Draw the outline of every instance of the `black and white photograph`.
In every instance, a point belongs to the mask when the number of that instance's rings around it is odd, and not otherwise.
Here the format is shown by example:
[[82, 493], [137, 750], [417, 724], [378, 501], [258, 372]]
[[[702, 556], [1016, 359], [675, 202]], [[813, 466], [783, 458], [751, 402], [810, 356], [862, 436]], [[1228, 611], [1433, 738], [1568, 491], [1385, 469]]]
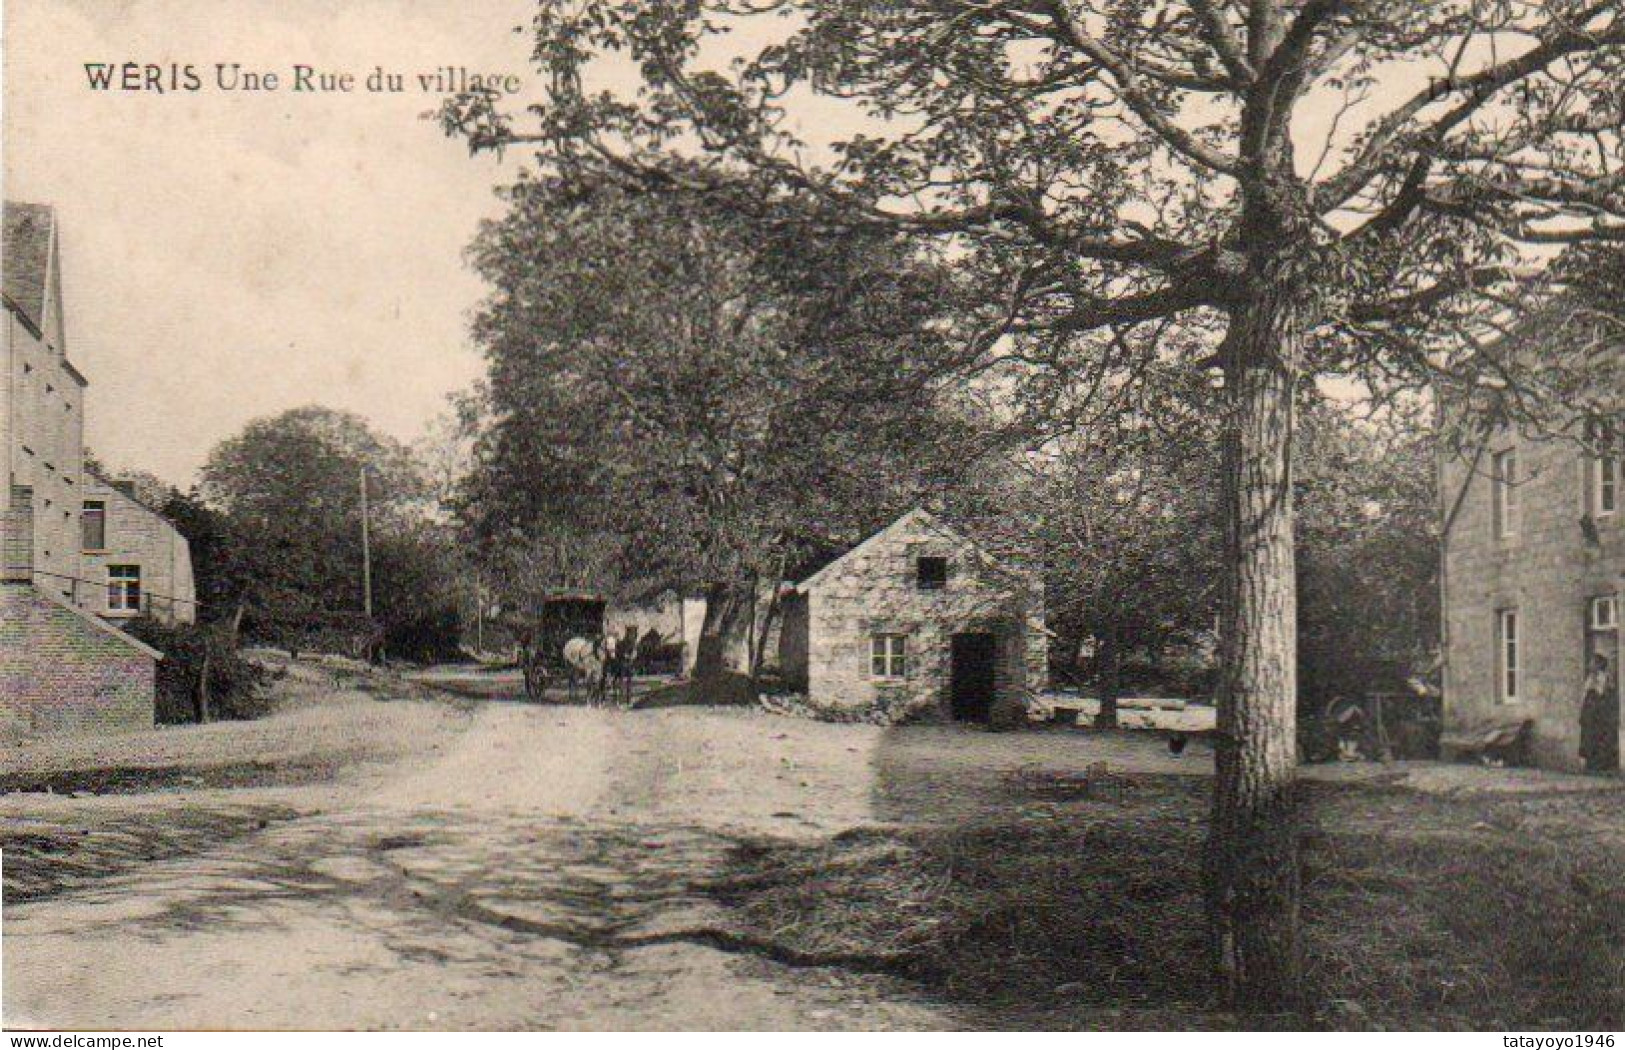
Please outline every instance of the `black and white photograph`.
[[6, 0], [0, 10], [4, 340], [0, 364], [0, 1024], [11, 1047], [241, 1045], [247, 1033], [518, 1032], [1086, 1032], [1115, 1046], [1130, 1033], [1459, 1033], [1484, 1046], [1606, 1050], [1625, 1029], [1625, 626], [1625, 0]]

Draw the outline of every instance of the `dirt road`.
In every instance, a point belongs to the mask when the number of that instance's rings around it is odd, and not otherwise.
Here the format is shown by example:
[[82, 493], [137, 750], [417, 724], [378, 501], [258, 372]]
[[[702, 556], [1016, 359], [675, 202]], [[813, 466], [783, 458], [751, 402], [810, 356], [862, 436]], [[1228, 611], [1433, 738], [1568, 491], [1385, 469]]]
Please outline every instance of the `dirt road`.
[[93, 1028], [943, 1028], [976, 1022], [919, 998], [905, 982], [789, 954], [741, 935], [703, 889], [725, 873], [738, 844], [758, 836], [816, 836], [874, 821], [886, 734], [876, 729], [790, 723], [752, 712], [678, 710], [632, 713], [495, 703], [476, 708], [462, 732], [386, 767], [319, 784], [76, 798], [6, 797], [8, 817], [71, 817], [126, 831], [134, 820], [172, 829], [204, 813], [210, 828], [235, 821], [241, 832], [199, 853], [138, 864], [115, 876], [8, 908], [4, 917], [5, 1021], [10, 1026]]
[[[269, 719], [0, 752], [11, 793], [0, 796], [0, 842], [7, 844], [3, 1006], [6, 1025], [59, 1028], [538, 1029], [954, 1029], [1011, 1023], [968, 998], [933, 997], [878, 954], [820, 955], [808, 916], [789, 912], [754, 928], [727, 900], [765, 850], [800, 844], [870, 849], [848, 829], [952, 830], [1029, 820], [1036, 829], [1126, 818], [1183, 827], [1201, 819], [1196, 795], [1144, 774], [1207, 775], [1212, 755], [1198, 742], [1175, 758], [1154, 734], [988, 733], [948, 725], [895, 729], [817, 724], [738, 709], [606, 710], [493, 701], [471, 703], [323, 678], [303, 666], [281, 683], [293, 699]], [[1327, 827], [1409, 843], [1430, 808], [1419, 799], [1533, 792], [1509, 819], [1538, 825], [1546, 808], [1569, 821], [1604, 783], [1561, 775], [1428, 765], [1306, 769], [1315, 779], [1377, 779], [1376, 793], [1327, 795]], [[1477, 822], [1440, 803], [1439, 835], [1493, 841], [1502, 824]], [[1081, 974], [1062, 964], [1037, 976], [1063, 994]], [[1056, 1023], [1119, 1023], [1073, 1011]], [[1083, 906], [1093, 897], [1087, 886], [1067, 887]]]

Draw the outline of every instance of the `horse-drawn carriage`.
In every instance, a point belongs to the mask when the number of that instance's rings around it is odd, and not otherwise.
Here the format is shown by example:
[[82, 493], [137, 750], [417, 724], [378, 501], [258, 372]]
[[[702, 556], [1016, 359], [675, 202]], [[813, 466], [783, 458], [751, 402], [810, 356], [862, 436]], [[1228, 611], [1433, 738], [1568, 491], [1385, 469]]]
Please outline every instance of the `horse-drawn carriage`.
[[633, 645], [605, 634], [606, 598], [589, 592], [560, 591], [549, 594], [521, 608], [506, 611], [502, 620], [515, 639], [527, 697], [534, 700], [543, 699], [548, 682], [563, 677], [573, 697], [578, 685], [585, 688], [590, 699], [603, 700], [613, 687], [624, 699], [629, 699]]

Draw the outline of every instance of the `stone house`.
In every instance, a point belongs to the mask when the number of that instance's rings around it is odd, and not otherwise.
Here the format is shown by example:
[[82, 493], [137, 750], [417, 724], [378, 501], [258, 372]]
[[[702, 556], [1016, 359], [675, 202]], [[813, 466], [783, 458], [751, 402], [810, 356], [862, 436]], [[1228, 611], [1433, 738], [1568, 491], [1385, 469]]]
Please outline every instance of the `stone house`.
[[1577, 445], [1555, 440], [1533, 440], [1502, 432], [1473, 454], [1442, 457], [1440, 474], [1445, 520], [1443, 559], [1444, 699], [1446, 742], [1493, 725], [1531, 722], [1533, 761], [1549, 768], [1579, 769], [1579, 720], [1585, 670], [1593, 653], [1607, 654], [1616, 677], [1625, 655], [1619, 623], [1625, 594], [1625, 486], [1620, 458], [1586, 455]]
[[5, 381], [0, 420], [9, 483], [0, 490], [6, 524], [5, 560], [8, 577], [24, 574], [41, 589], [73, 601], [81, 574], [79, 509], [83, 496], [83, 435], [86, 380], [70, 361], [66, 352], [57, 233], [53, 211], [43, 205], [4, 203], [3, 289], [6, 320], [4, 348]]
[[151, 727], [154, 720], [156, 663], [160, 654], [86, 610], [95, 595], [106, 595], [106, 581], [86, 578], [82, 514], [87, 498], [83, 438], [86, 379], [71, 363], [66, 344], [59, 238], [55, 214], [48, 206], [5, 202], [3, 260], [0, 277], [5, 313], [4, 341], [0, 346], [0, 447], [6, 482], [0, 492], [0, 734], [109, 731]]
[[879, 707], [885, 720], [932, 718], [985, 721], [995, 704], [1024, 704], [1047, 686], [1048, 639], [1041, 582], [1023, 568], [1000, 561], [963, 533], [923, 509], [915, 509], [796, 586], [785, 603], [778, 649], [784, 677], [818, 706], [854, 710]]
[[125, 483], [109, 481], [90, 471], [84, 472], [84, 499], [81, 512], [82, 575], [94, 584], [105, 580], [105, 586], [86, 586], [79, 591], [81, 607], [115, 622], [143, 613], [168, 622], [190, 623], [196, 620], [195, 588], [188, 542], [166, 518], [140, 501]]

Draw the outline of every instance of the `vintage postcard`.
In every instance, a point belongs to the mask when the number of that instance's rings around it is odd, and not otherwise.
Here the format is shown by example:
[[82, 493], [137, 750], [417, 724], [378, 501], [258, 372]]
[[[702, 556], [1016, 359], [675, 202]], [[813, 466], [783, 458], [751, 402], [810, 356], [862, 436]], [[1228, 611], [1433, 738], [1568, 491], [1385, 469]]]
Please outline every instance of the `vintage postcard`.
[[14, 1040], [114, 1031], [149, 1040], [263, 1031], [1167, 1031], [1494, 1032], [1509, 1046], [1610, 1047], [1625, 1024], [1625, 815], [1619, 666], [1625, 662], [1625, 0], [6, 0], [3, 7], [4, 350], [0, 357], [0, 942], [3, 1022]]

